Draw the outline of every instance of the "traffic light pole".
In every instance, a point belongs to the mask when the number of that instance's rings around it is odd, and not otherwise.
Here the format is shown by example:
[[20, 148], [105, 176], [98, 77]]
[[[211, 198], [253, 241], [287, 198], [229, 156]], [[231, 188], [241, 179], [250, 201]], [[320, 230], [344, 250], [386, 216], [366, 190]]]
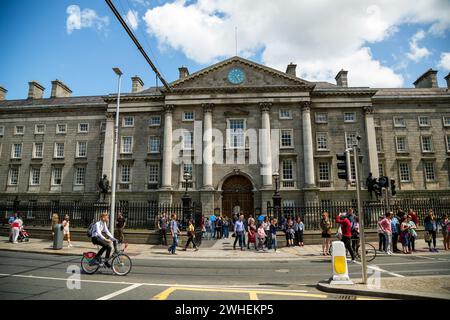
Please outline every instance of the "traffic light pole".
[[358, 146], [353, 146], [353, 152], [355, 168], [356, 183], [357, 199], [357, 205], [359, 220], [361, 255], [362, 274], [362, 278], [363, 284], [367, 284], [367, 263], [366, 259], [365, 238], [365, 224], [364, 213], [362, 212], [361, 197], [361, 189], [359, 163]]
[[386, 207], [387, 211], [385, 212], [390, 212], [389, 194], [389, 190], [388, 188], [384, 188], [385, 192], [385, 197]]

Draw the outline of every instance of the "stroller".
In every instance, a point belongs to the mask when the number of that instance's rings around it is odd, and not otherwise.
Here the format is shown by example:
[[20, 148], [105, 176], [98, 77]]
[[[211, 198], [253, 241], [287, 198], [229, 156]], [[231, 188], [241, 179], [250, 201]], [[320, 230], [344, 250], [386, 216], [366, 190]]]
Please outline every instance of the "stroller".
[[29, 234], [26, 230], [22, 228], [19, 232], [18, 241], [21, 242], [29, 242]]

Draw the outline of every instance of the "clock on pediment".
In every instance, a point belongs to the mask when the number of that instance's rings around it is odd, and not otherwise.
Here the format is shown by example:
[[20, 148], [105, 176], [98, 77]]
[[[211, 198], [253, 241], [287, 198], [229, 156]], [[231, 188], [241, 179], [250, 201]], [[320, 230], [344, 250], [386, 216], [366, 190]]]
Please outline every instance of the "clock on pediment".
[[243, 83], [245, 79], [245, 75], [244, 71], [240, 68], [234, 68], [230, 70], [228, 74], [228, 81], [232, 84], [238, 85], [239, 84]]

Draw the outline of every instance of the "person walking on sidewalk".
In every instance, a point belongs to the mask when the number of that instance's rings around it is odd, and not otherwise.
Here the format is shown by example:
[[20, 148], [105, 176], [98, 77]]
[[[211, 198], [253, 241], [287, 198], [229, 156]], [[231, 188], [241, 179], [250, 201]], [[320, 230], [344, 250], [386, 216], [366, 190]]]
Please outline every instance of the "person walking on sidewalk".
[[352, 239], [352, 247], [354, 252], [356, 253], [359, 251], [360, 241], [359, 242], [360, 236], [360, 226], [358, 217], [355, 216], [353, 221], [351, 224], [351, 228], [352, 236], [351, 241]]
[[389, 255], [393, 254], [392, 253], [392, 237], [391, 218], [392, 212], [386, 212], [385, 217], [385, 218], [381, 220], [380, 224], [384, 235], [385, 243], [385, 253]]
[[449, 235], [450, 223], [447, 214], [443, 214], [442, 218], [440, 223], [441, 231], [443, 238], [444, 250], [450, 250], [449, 241]]
[[410, 253], [415, 252], [416, 252], [415, 247], [415, 241], [417, 237], [417, 233], [416, 231], [417, 227], [415, 223], [410, 215], [409, 216], [408, 214], [407, 219], [409, 230], [408, 249]]
[[194, 240], [195, 238], [195, 228], [193, 224], [193, 220], [191, 219], [190, 218], [188, 222], [187, 233], [188, 239], [184, 248], [183, 251], [187, 251], [187, 247], [188, 248], [191, 242], [195, 251], [198, 251], [198, 247], [196, 245]]
[[59, 224], [59, 217], [57, 213], [53, 213], [51, 221], [51, 226], [52, 238], [54, 238], [54, 228], [56, 224]]
[[385, 233], [383, 228], [381, 224], [381, 222], [384, 218], [384, 216], [382, 215], [380, 215], [377, 224], [377, 229], [379, 240], [379, 251], [381, 252], [386, 251], [386, 242]]
[[247, 243], [247, 249], [250, 249], [250, 243], [253, 243], [255, 247], [255, 251], [257, 249], [256, 238], [257, 229], [256, 228], [254, 219], [248, 219], [249, 223], [247, 227], [248, 236]]
[[222, 239], [223, 237], [223, 221], [222, 216], [219, 216], [216, 221], [216, 233], [217, 235], [216, 239]]
[[230, 222], [229, 218], [226, 216], [225, 218], [224, 216], [223, 223], [223, 238], [228, 239], [229, 237], [229, 228], [231, 223]]
[[[431, 208], [426, 218], [424, 219], [425, 235], [425, 240], [428, 244], [429, 250], [431, 252], [437, 252], [436, 245], [436, 235], [437, 225], [433, 210]], [[431, 247], [431, 242], [433, 242], [433, 250]]]
[[400, 239], [402, 244], [403, 253], [406, 254], [410, 254], [409, 248], [410, 234], [409, 229], [410, 227], [409, 222], [407, 217], [401, 224], [400, 231], [401, 231], [400, 235]]
[[342, 233], [342, 243], [343, 241], [346, 249], [347, 249], [351, 256], [351, 262], [355, 262], [355, 254], [351, 245], [351, 235], [352, 237], [351, 228], [351, 224], [350, 220], [346, 217], [344, 213], [340, 213], [336, 218], [336, 222], [340, 224], [341, 225]]
[[258, 243], [257, 247], [257, 251], [261, 251], [264, 250], [264, 246], [266, 239], [266, 235], [264, 230], [263, 223], [259, 222], [259, 224], [257, 232]]
[[160, 245], [168, 246], [167, 245], [167, 220], [164, 213], [161, 213], [157, 221], [157, 229], [159, 233], [159, 241]]
[[126, 226], [126, 218], [124, 217], [122, 212], [119, 212], [116, 221], [116, 225], [117, 237], [120, 244], [124, 243], [124, 230]]
[[300, 216], [298, 216], [294, 225], [295, 239], [295, 245], [301, 246], [302, 247], [304, 246], [303, 239], [304, 228], [304, 224], [302, 221]]
[[168, 251], [172, 254], [176, 254], [176, 248], [178, 244], [178, 237], [180, 233], [180, 232], [177, 220], [177, 216], [174, 212], [171, 216], [170, 227], [169, 225], [171, 235], [172, 237], [172, 244], [168, 249]]
[[12, 225], [17, 218], [18, 215], [16, 211], [8, 220], [8, 225], [10, 226], [9, 241], [11, 242], [15, 242], [13, 241], [14, 237], [13, 232]]
[[266, 234], [265, 241], [264, 245], [268, 248], [270, 248], [270, 221], [268, 216], [266, 215], [264, 218], [263, 224], [263, 228]]
[[68, 248], [71, 248], [72, 246], [71, 242], [70, 227], [70, 219], [69, 215], [66, 214], [64, 219], [62, 223], [63, 229], [63, 238], [66, 238], [68, 242]]
[[[240, 215], [239, 219], [236, 222], [234, 226], [234, 231], [236, 238], [239, 242], [239, 245], [242, 252], [244, 249], [244, 238], [245, 234], [244, 232], [245, 228], [244, 223], [244, 215]], [[233, 248], [234, 249], [236, 249], [236, 239]]]
[[18, 214], [15, 216], [15, 220], [14, 220], [11, 225], [12, 233], [12, 242], [15, 244], [17, 244], [20, 231], [21, 230], [23, 226], [23, 222], [19, 215]]
[[270, 229], [269, 228], [270, 238], [270, 249], [273, 249], [276, 253], [277, 247], [277, 219], [275, 218], [273, 218], [271, 222]]
[[391, 217], [391, 221], [392, 239], [392, 248], [394, 253], [397, 253], [401, 251], [398, 248], [398, 243], [400, 227], [399, 221], [397, 215], [392, 215]]
[[329, 213], [325, 211], [325, 212], [322, 213], [322, 217], [320, 223], [322, 242], [322, 251], [324, 256], [329, 255], [329, 251], [331, 232], [331, 226], [332, 226], [331, 222], [329, 218]]

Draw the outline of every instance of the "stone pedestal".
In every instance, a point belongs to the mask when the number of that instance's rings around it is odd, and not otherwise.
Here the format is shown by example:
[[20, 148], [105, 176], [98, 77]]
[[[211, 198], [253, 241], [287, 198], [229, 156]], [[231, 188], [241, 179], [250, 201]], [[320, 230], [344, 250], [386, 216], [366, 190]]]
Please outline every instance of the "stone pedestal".
[[306, 206], [310, 206], [315, 205], [319, 203], [319, 193], [320, 189], [318, 188], [307, 188], [309, 189], [304, 189], [304, 203]]
[[263, 214], [267, 214], [267, 203], [270, 202], [272, 206], [273, 203], [273, 201], [272, 197], [274, 193], [274, 190], [270, 189], [266, 190], [261, 190], [261, 211]]
[[172, 192], [168, 191], [161, 190], [159, 193], [159, 195], [158, 200], [159, 204], [172, 204], [173, 200], [173, 196]]
[[203, 215], [208, 216], [209, 216], [214, 213], [215, 203], [214, 198], [214, 191], [212, 190], [205, 190], [200, 192], [200, 200], [202, 204], [202, 207]]

